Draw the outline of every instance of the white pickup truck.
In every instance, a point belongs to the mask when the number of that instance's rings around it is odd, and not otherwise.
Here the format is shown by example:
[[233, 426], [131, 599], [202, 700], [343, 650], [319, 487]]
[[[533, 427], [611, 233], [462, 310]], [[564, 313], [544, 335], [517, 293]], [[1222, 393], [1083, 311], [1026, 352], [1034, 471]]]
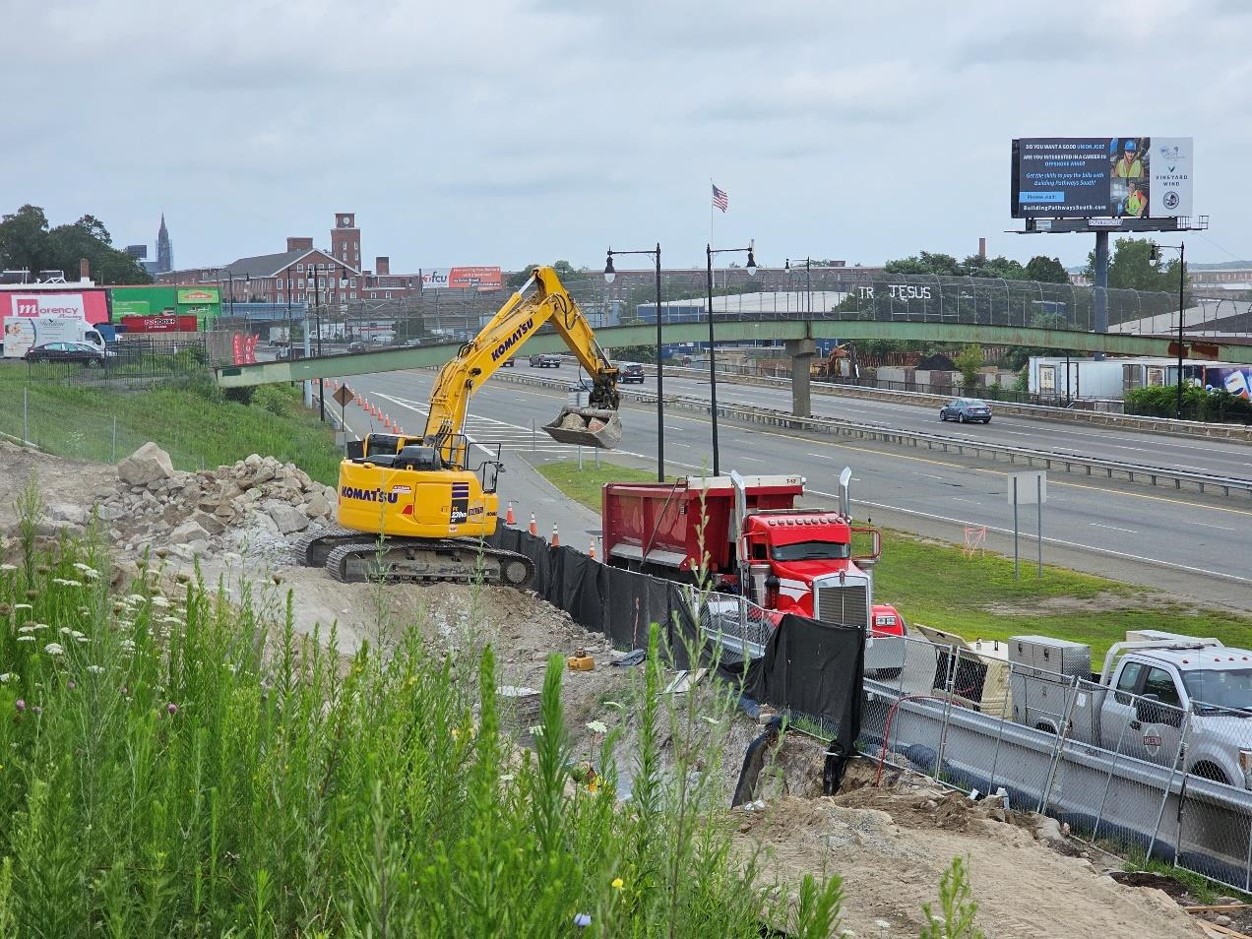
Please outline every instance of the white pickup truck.
[[1014, 669], [1010, 678], [1013, 720], [1149, 762], [1170, 765], [1177, 759], [1179, 769], [1206, 779], [1252, 789], [1252, 651], [1226, 647], [1221, 641], [1146, 630], [1127, 633], [1127, 641], [1112, 645], [1099, 675], [1090, 672], [1090, 648], [1082, 644], [1033, 635], [1009, 639], [1009, 659]]

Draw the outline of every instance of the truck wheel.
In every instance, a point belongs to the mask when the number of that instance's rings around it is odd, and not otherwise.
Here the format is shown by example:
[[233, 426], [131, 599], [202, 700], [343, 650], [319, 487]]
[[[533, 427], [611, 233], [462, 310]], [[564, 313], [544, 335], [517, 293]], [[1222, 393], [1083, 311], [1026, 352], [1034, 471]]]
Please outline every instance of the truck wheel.
[[1229, 784], [1229, 780], [1221, 768], [1211, 763], [1205, 762], [1201, 762], [1193, 766], [1190, 772], [1197, 777], [1223, 784]]

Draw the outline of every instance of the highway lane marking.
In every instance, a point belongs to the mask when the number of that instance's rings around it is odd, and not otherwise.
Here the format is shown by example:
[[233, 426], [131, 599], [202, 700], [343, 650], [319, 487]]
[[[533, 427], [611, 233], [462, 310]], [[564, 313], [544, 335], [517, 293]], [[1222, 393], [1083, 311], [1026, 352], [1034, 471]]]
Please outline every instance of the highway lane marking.
[[1224, 531], [1233, 532], [1237, 531], [1239, 529], [1227, 526], [1214, 525], [1200, 522], [1190, 522], [1189, 525], [1197, 527], [1211, 528]]
[[977, 500], [975, 500], [962, 497], [952, 497], [952, 501], [960, 502], [977, 505], [982, 504]]
[[768, 461], [758, 458], [752, 457], [742, 456], [737, 459], [741, 462], [764, 463]]
[[1132, 534], [1137, 534], [1139, 531], [1120, 527], [1091, 522], [1090, 525], [1092, 527]]
[[[1252, 585], [1252, 578], [1180, 564], [1056, 538], [1044, 537], [1044, 543], [1087, 551], [1131, 561], [1140, 562], [1174, 570], [1210, 576], [1225, 580]], [[1002, 535], [1013, 535], [1012, 530], [915, 510], [896, 507], [862, 500], [857, 503], [873, 509], [899, 513], [952, 524], [964, 527], [974, 525]], [[830, 499], [839, 498], [834, 494], [810, 489], [806, 494]], [[1022, 536], [1035, 541], [1035, 536], [1027, 532], [1020, 532]]]
[[[955, 470], [980, 473], [1002, 479], [1009, 473], [980, 467], [971, 467], [955, 462], [949, 462], [903, 453], [886, 453], [882, 450], [839, 442], [797, 437], [772, 431], [752, 429], [759, 435], [787, 440], [793, 443], [803, 440], [832, 449], [841, 449], [880, 457], [887, 456], [897, 461], [908, 461]], [[1088, 485], [1060, 479], [1049, 473], [1049, 484], [1054, 487], [1069, 487], [1108, 495], [1113, 494], [1143, 500], [1166, 503], [1170, 505], [1224, 513], [1252, 519], [1252, 510], [1223, 506], [1207, 505], [1140, 492], [1121, 491], [1099, 486]], [[707, 417], [702, 418], [676, 414], [672, 419], [692, 423], [708, 424]], [[614, 452], [646, 459], [654, 459], [656, 454], [639, 454], [618, 450]], [[526, 394], [537, 397], [552, 398], [552, 395], [518, 389], [516, 393]], [[808, 453], [810, 457], [818, 459], [829, 459], [829, 454]], [[689, 469], [701, 470], [700, 466], [693, 464], [677, 464]], [[667, 423], [671, 420], [672, 412], [667, 412]], [[896, 510], [904, 512], [911, 511], [902, 508]]]
[[[1118, 495], [1150, 501], [1163, 502], [1170, 505], [1218, 512], [1252, 518], [1252, 510], [1212, 505], [1206, 505], [1139, 492], [1116, 490], [1105, 487], [1086, 485], [1057, 478], [1049, 473], [1048, 478], [1049, 486], [1067, 487], [1110, 495]], [[805, 438], [810, 443], [823, 444], [832, 449], [840, 449], [882, 457], [887, 457], [896, 461], [909, 461], [968, 472], [975, 472], [1003, 479], [1010, 473], [992, 470], [982, 467], [971, 467], [961, 464], [902, 453], [890, 452], [844, 443], [819, 441]], [[775, 437], [796, 442], [799, 438], [770, 431], [757, 431], [760, 435]]]

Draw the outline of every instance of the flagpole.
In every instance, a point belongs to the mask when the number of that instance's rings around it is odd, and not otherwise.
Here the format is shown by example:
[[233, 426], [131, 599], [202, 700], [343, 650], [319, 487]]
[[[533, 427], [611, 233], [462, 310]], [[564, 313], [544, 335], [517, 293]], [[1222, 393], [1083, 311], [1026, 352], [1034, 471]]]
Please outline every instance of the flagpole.
[[714, 201], [712, 197], [712, 190], [715, 184], [714, 183], [712, 177], [710, 177], [710, 234], [709, 245], [712, 245], [714, 238], [715, 208]]

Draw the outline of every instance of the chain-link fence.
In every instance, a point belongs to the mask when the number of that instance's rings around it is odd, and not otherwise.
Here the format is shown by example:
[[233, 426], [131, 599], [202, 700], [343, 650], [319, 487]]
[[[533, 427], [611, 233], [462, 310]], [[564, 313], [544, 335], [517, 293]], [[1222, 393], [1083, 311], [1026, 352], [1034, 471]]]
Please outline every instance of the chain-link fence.
[[893, 679], [867, 673], [862, 749], [886, 761], [903, 764], [963, 791], [997, 795], [1013, 808], [1043, 812], [1069, 824], [1078, 837], [1166, 860], [1242, 890], [1252, 889], [1252, 795], [1247, 788], [1252, 768], [1252, 715], [1207, 705], [1185, 710], [1171, 703], [1164, 687], [1138, 694], [1009, 660], [1007, 643], [981, 643], [973, 649], [909, 638], [903, 670]]
[[[1095, 327], [1096, 287], [989, 278], [891, 274], [855, 268], [795, 269], [758, 269], [753, 277], [744, 267], [714, 270], [712, 306], [716, 317], [761, 320], [865, 320], [935, 322], [1089, 331]], [[429, 290], [415, 296], [386, 300], [359, 300], [333, 305], [288, 308], [282, 304], [239, 304], [215, 325], [221, 331], [242, 331], [269, 343], [272, 329], [280, 344], [301, 348], [307, 331], [313, 354], [332, 354], [394, 345], [462, 342], [472, 338], [507, 299], [508, 291]], [[597, 271], [568, 274], [562, 281], [594, 328], [655, 322], [656, 292], [654, 271], [619, 271], [611, 285]], [[1178, 294], [1105, 289], [1110, 330], [1167, 333], [1170, 318], [1177, 316]], [[707, 317], [708, 277], [705, 269], [662, 272], [662, 322], [695, 322]], [[1247, 335], [1252, 318], [1246, 302], [1188, 300], [1205, 306], [1187, 319], [1187, 329], [1231, 329]]]

